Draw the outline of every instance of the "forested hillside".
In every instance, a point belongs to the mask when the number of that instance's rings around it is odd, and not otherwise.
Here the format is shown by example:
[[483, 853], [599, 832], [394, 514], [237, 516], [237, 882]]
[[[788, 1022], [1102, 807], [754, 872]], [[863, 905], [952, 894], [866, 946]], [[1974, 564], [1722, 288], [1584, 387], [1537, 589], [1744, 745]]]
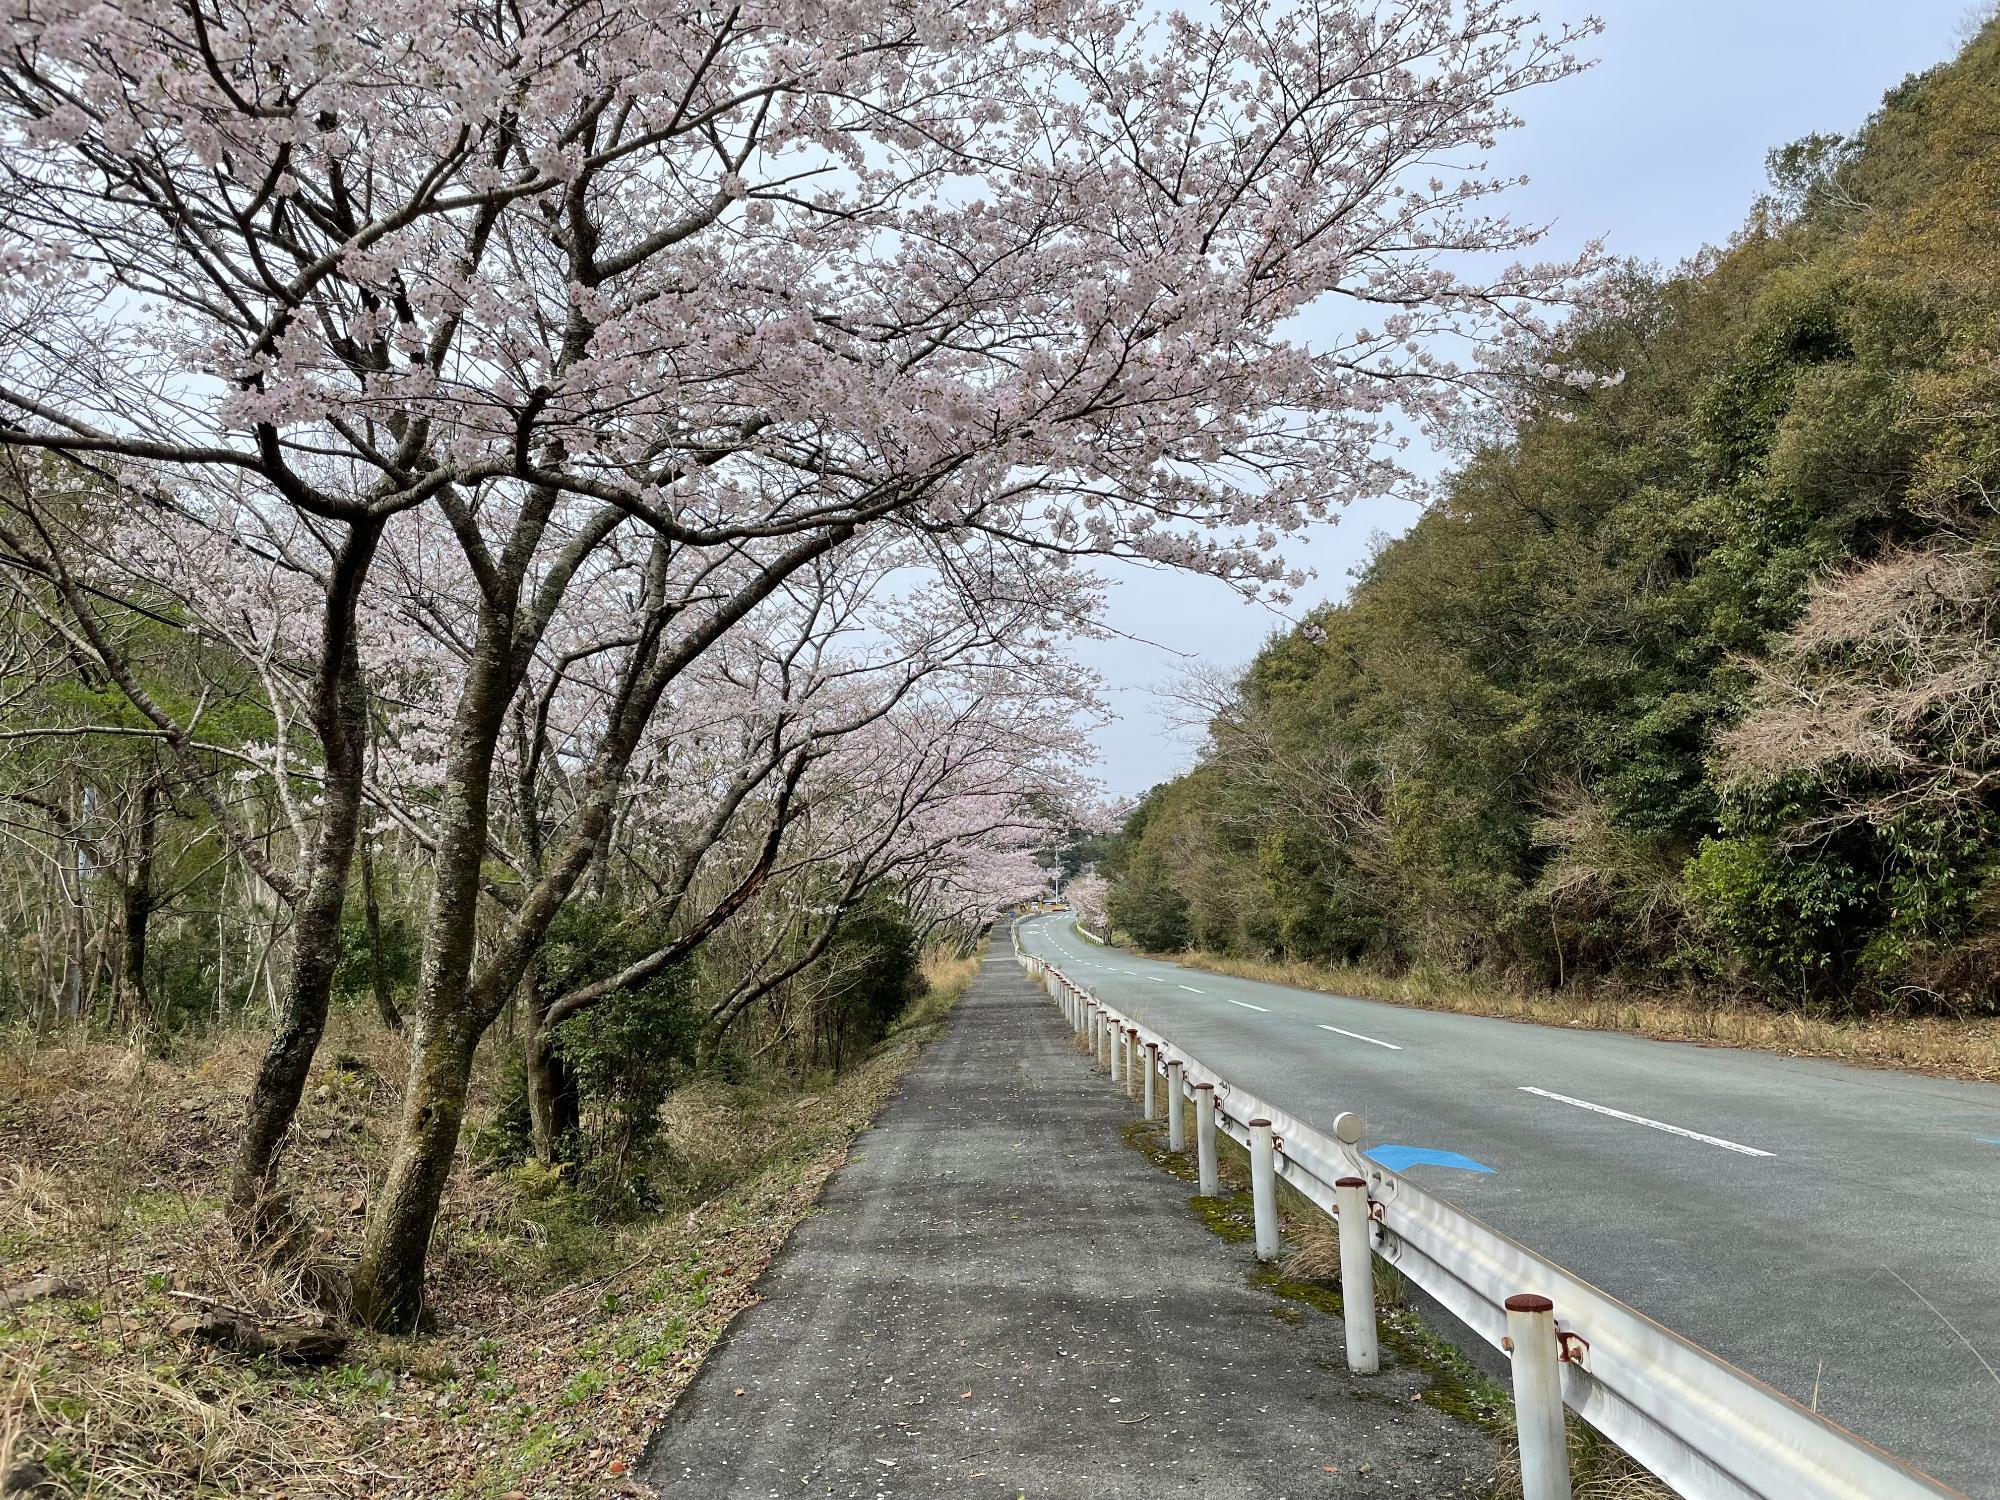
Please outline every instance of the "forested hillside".
[[1733, 241], [1669, 273], [1629, 265], [1605, 280], [1500, 437], [1471, 455], [1418, 526], [1375, 556], [1349, 597], [1272, 641], [1214, 706], [1210, 740], [1195, 770], [1145, 796], [1107, 857], [1113, 923], [1141, 945], [1320, 961], [1479, 970], [1516, 984], [1683, 983], [1814, 1009], [1992, 1010], [2000, 1001], [2000, 70], [2000, 27], [1989, 23], [1956, 60], [1903, 83], [1853, 138], [1813, 137], [1771, 153], [1771, 190]]

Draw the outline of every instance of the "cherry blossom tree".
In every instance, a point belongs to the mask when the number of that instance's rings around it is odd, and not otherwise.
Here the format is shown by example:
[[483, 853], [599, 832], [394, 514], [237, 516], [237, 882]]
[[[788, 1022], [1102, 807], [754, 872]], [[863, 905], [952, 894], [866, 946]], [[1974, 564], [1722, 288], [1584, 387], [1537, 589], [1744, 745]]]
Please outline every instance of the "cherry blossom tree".
[[1108, 883], [1092, 869], [1078, 875], [1068, 883], [1065, 894], [1078, 915], [1079, 921], [1101, 939], [1108, 937]]
[[[1449, 350], [1556, 297], [1573, 267], [1492, 266], [1538, 238], [1493, 206], [1508, 184], [1480, 164], [1520, 92], [1569, 72], [1580, 28], [1549, 31], [1505, 0], [1330, 0], [1164, 16], [1132, 0], [759, 0], [725, 9], [586, 1], [477, 11], [418, 3], [39, 0], [10, 7], [0, 67], [0, 320], [28, 332], [0, 357], [0, 442], [91, 468], [135, 503], [236, 489], [311, 521], [328, 542], [321, 722], [330, 767], [352, 763], [352, 608], [384, 531], [420, 510], [453, 538], [467, 577], [465, 659], [444, 736], [431, 898], [400, 1141], [373, 1202], [355, 1296], [365, 1317], [404, 1326], [421, 1312], [423, 1255], [457, 1138], [472, 1053], [613, 826], [625, 775], [671, 685], [798, 574], [885, 530], [922, 544], [942, 585], [980, 595], [993, 544], [1200, 568], [1252, 588], [1282, 585], [1281, 538], [1348, 499], [1415, 483], [1395, 457], [1398, 426], [1443, 427], [1480, 382]], [[488, 945], [477, 922], [509, 716], [573, 588], [591, 585], [609, 548], [631, 572], [626, 644], [605, 672], [601, 735], [575, 776], [575, 814]], [[354, 820], [330, 794], [312, 932], [326, 929]], [[1347, 306], [1309, 346], [1298, 318], [1324, 299]], [[320, 954], [302, 912], [297, 963]]]
[[742, 977], [708, 1012], [708, 1048], [753, 1004], [814, 962], [828, 949], [845, 917], [876, 887], [889, 884], [907, 892], [926, 925], [989, 918], [1003, 902], [1040, 888], [1045, 878], [1034, 858], [1052, 829], [1038, 807], [1079, 795], [1073, 769], [1084, 750], [1072, 701], [1048, 685], [1008, 683], [980, 670], [962, 682], [934, 684], [830, 747], [816, 789], [821, 813], [794, 846], [784, 870], [797, 887], [791, 921], [773, 925], [771, 940], [744, 965]]
[[[652, 718], [621, 780], [622, 794], [609, 831], [596, 841], [595, 894], [618, 887], [622, 930], [670, 932], [672, 938], [620, 970], [574, 988], [529, 966], [515, 992], [525, 1012], [525, 1057], [536, 1148], [546, 1158], [561, 1127], [548, 1029], [617, 992], [643, 984], [675, 966], [755, 900], [766, 917], [773, 893], [857, 843], [850, 803], [870, 799], [888, 811], [866, 822], [870, 837], [893, 838], [901, 826], [888, 790], [899, 771], [885, 755], [862, 781], [842, 767], [922, 704], [953, 703], [957, 717], [932, 725], [937, 735], [993, 723], [1024, 747], [1016, 760], [1043, 783], [1066, 779], [1082, 748], [1071, 721], [1095, 707], [1087, 680], [1061, 655], [1059, 630], [1093, 610], [1097, 585], [1061, 559], [986, 543], [985, 575], [997, 585], [979, 593], [940, 586], [925, 548], [898, 533], [879, 533], [794, 574], [761, 607], [682, 672]], [[488, 841], [484, 897], [512, 913], [543, 870], [546, 853], [588, 809], [573, 769], [594, 760], [608, 726], [602, 706], [615, 692], [633, 636], [619, 591], [630, 574], [607, 545], [594, 578], [579, 582], [530, 667], [492, 766], [501, 790]], [[398, 664], [372, 796], [423, 847], [436, 848], [440, 784], [432, 753], [448, 733], [438, 684], [463, 674], [470, 631], [454, 618], [435, 574], [392, 542], [380, 580], [424, 579], [400, 598], [394, 634], [410, 643]], [[830, 939], [841, 915], [899, 866], [866, 864], [840, 874], [845, 899], [820, 902]], [[801, 854], [795, 830], [810, 825], [813, 854]]]

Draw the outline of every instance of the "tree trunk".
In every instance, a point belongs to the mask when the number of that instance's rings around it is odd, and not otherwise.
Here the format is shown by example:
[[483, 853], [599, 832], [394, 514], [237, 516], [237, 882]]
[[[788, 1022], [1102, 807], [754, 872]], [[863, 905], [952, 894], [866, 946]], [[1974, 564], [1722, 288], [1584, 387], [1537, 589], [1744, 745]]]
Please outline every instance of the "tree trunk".
[[320, 672], [313, 708], [324, 760], [323, 806], [308, 881], [298, 908], [289, 973], [274, 1032], [251, 1091], [229, 1197], [247, 1243], [262, 1244], [279, 1225], [270, 1214], [278, 1160], [323, 1032], [340, 948], [340, 931], [362, 805], [366, 698], [354, 629], [356, 600], [381, 531], [380, 521], [354, 523], [329, 580]]
[[412, 1332], [424, 1317], [424, 1266], [435, 1221], [459, 1139], [478, 1031], [459, 1016], [445, 1016], [442, 1027], [430, 1011], [420, 1009], [414, 1022], [410, 1073], [407, 1079], [397, 1145], [369, 1217], [364, 1248], [351, 1285], [356, 1316], [371, 1327]]
[[422, 964], [415, 998], [412, 1040], [398, 1142], [380, 1190], [373, 1199], [353, 1283], [355, 1311], [368, 1325], [389, 1330], [412, 1330], [423, 1314], [424, 1265], [429, 1238], [455, 1152], [474, 1049], [494, 1014], [482, 1014], [469, 993], [477, 939], [480, 873], [487, 846], [493, 758], [513, 688], [511, 630], [490, 604], [483, 610], [478, 641], [453, 727]]
[[79, 1019], [85, 1014], [85, 930], [88, 914], [87, 902], [88, 862], [83, 833], [80, 826], [72, 841], [72, 850], [68, 857], [69, 871], [65, 885], [68, 902], [63, 936], [64, 968], [61, 1013], [65, 1019]]
[[139, 790], [133, 864], [121, 888], [121, 956], [119, 984], [119, 1006], [129, 1023], [143, 1024], [150, 1019], [145, 973], [150, 918], [153, 906], [152, 872], [157, 818], [158, 783], [148, 778]]
[[747, 1008], [748, 1001], [733, 1001], [720, 1011], [704, 1018], [697, 1036], [695, 1051], [696, 1067], [698, 1071], [711, 1070], [719, 1064], [729, 1031]]
[[[587, 803], [562, 866], [563, 879], [538, 888], [540, 907], [519, 912], [495, 948], [514, 954], [511, 973], [499, 954], [489, 958], [476, 979], [473, 973], [481, 865], [486, 843], [492, 757], [511, 684], [501, 656], [497, 673], [485, 675], [495, 662], [482, 650], [460, 722], [464, 733], [447, 770], [446, 817], [438, 848], [436, 885], [419, 988], [406, 1096], [397, 1148], [370, 1217], [353, 1283], [356, 1313], [372, 1326], [393, 1332], [414, 1329], [423, 1316], [424, 1258], [455, 1150], [474, 1051], [481, 1036], [497, 1018], [505, 996], [531, 962], [548, 924], [578, 877], [609, 820], [608, 793]], [[481, 716], [489, 691], [493, 696], [491, 720]]]
[[[317, 844], [321, 861], [299, 913], [291, 967], [276, 1026], [250, 1094], [230, 1195], [231, 1206], [245, 1217], [242, 1228], [249, 1241], [261, 1241], [271, 1225], [266, 1219], [283, 1141], [293, 1120], [324, 1026], [339, 949], [339, 933], [345, 891], [328, 887], [343, 886], [348, 854], [340, 850], [335, 799], [329, 782], [325, 824]], [[347, 842], [351, 853], [351, 822]]]
[[322, 821], [316, 842], [313, 875], [298, 911], [290, 970], [277, 1023], [252, 1089], [230, 1193], [231, 1207], [248, 1216], [243, 1229], [252, 1241], [265, 1237], [264, 1207], [273, 1188], [281, 1146], [294, 1117], [317, 1046], [322, 1038], [340, 946], [340, 930], [360, 807], [359, 778], [334, 773], [330, 765], [326, 779]]
[[523, 1051], [534, 1155], [539, 1165], [553, 1166], [557, 1148], [566, 1134], [581, 1127], [580, 1091], [574, 1073], [556, 1048], [552, 1032], [544, 1027], [545, 996], [526, 995], [523, 1013], [526, 1018]]
[[364, 835], [360, 841], [359, 854], [370, 964], [371, 986], [374, 1000], [380, 1019], [392, 1031], [401, 1031], [403, 1019], [390, 992], [384, 956], [379, 906], [372, 853], [368, 840]]

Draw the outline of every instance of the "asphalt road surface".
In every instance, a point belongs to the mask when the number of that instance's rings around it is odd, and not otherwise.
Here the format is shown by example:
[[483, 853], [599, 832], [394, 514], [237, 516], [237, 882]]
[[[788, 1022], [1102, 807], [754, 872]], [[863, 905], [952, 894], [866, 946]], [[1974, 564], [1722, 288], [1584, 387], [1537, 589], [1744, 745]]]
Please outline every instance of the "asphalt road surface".
[[1420, 1372], [1392, 1368], [1359, 1382], [1345, 1372], [1340, 1323], [1315, 1311], [1281, 1321], [1293, 1308], [1249, 1284], [1250, 1248], [1217, 1238], [1186, 1206], [1190, 1190], [1120, 1140], [1132, 1112], [1069, 1046], [1044, 997], [999, 944], [965, 998], [759, 1287], [763, 1300], [739, 1317], [656, 1438], [641, 1469], [665, 1500], [840, 1497], [844, 1500], [1155, 1500], [1179, 1494], [1213, 1500], [1445, 1500], [1486, 1495], [1495, 1454], [1488, 1438], [1414, 1397], [1430, 1383]]
[[1974, 1498], [2000, 1496], [2000, 1086], [1415, 1009], [1215, 975], [1095, 945], [1059, 913], [1021, 924], [1022, 945], [1258, 1096], [1323, 1129], [1344, 1109], [1367, 1121], [1366, 1148], [1379, 1160], [1712, 1351]]

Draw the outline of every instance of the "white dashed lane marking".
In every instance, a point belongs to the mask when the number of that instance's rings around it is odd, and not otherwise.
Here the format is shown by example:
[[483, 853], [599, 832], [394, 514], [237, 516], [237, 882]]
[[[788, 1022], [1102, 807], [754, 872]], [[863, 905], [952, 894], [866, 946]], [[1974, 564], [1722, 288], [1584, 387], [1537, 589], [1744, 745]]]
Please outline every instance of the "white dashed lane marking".
[[1774, 1153], [1725, 1139], [1558, 1093], [1530, 1086], [1519, 1086], [1521, 1091], [1593, 1112], [1753, 1157], [1773, 1158]]
[[1400, 1045], [1392, 1043], [1319, 1022], [1319, 1029], [1334, 1033], [1390, 1050], [1403, 1050]]

